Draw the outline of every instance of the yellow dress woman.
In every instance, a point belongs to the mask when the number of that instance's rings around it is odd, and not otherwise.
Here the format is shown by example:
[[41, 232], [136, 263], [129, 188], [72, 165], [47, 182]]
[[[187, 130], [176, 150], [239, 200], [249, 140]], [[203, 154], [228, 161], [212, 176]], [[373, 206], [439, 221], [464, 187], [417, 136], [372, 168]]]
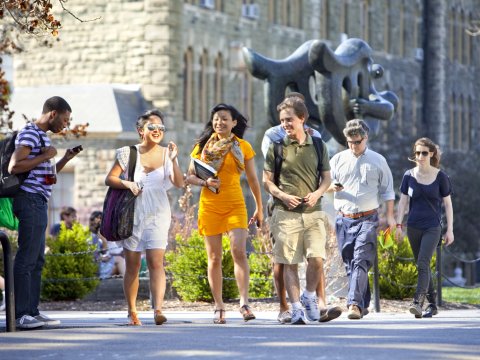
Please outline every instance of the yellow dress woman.
[[[240, 295], [240, 311], [245, 321], [256, 319], [248, 304], [249, 268], [246, 253], [246, 242], [249, 224], [256, 223], [259, 227], [263, 221], [263, 213], [260, 187], [255, 169], [254, 158], [255, 153], [249, 143], [242, 139], [247, 126], [247, 119], [232, 106], [225, 104], [218, 104], [212, 109], [209, 121], [191, 154], [192, 158], [198, 159], [214, 168], [219, 176], [215, 178], [211, 177], [205, 180], [196, 176], [193, 161], [190, 166], [187, 179], [189, 183], [203, 187], [200, 197], [198, 220], [199, 233], [204, 236], [208, 258], [208, 279], [215, 303], [214, 324], [226, 324], [224, 305], [222, 295], [222, 233], [228, 233], [231, 245], [231, 251], [234, 262], [234, 272]], [[254, 197], [256, 205], [256, 209], [249, 222], [244, 198], [240, 183], [240, 175], [245, 170], [247, 181]], [[218, 192], [213, 192], [209, 188], [218, 189]]]

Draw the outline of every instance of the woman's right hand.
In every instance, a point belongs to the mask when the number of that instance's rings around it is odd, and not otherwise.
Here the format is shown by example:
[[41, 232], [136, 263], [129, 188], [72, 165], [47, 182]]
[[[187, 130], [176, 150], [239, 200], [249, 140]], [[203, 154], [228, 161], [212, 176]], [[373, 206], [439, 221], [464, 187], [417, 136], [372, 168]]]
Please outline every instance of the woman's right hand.
[[216, 188], [214, 189], [218, 189], [220, 186], [220, 180], [217, 178], [208, 178], [206, 181], [206, 186]]
[[122, 183], [136, 196], [140, 194], [142, 190], [142, 188], [138, 186], [138, 183], [124, 180], [122, 180]]

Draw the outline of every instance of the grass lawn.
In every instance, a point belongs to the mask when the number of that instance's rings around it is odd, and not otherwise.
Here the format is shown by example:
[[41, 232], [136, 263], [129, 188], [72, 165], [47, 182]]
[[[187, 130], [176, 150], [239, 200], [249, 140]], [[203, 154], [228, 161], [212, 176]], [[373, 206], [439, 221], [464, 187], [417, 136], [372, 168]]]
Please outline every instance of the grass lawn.
[[455, 287], [442, 287], [442, 299], [447, 302], [465, 303], [469, 304], [473, 304], [480, 305], [480, 288], [471, 289], [467, 289]]

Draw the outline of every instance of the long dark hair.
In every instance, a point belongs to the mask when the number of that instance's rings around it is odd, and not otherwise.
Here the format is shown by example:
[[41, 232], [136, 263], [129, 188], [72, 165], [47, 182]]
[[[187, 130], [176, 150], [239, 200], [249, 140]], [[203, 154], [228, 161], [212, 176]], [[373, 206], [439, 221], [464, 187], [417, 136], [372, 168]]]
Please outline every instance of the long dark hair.
[[232, 133], [239, 138], [243, 139], [243, 136], [247, 127], [247, 123], [248, 121], [234, 106], [223, 103], [220, 103], [213, 107], [211, 111], [209, 120], [206, 124], [204, 129], [202, 133], [195, 143], [199, 145], [198, 153], [201, 153], [204, 147], [208, 140], [214, 132], [212, 123], [213, 117], [218, 111], [225, 110], [230, 112], [232, 119], [237, 121], [236, 126], [232, 129]]

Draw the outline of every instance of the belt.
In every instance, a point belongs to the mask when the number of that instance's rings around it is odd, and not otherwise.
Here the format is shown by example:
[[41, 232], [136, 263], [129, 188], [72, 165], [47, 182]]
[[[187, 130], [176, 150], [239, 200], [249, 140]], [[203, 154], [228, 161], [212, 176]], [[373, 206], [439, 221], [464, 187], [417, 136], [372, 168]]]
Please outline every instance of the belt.
[[367, 211], [350, 214], [346, 214], [341, 212], [339, 213], [344, 217], [349, 217], [347, 218], [357, 219], [363, 217], [364, 217], [377, 213], [377, 209], [372, 209], [374, 210], [369, 210]]

